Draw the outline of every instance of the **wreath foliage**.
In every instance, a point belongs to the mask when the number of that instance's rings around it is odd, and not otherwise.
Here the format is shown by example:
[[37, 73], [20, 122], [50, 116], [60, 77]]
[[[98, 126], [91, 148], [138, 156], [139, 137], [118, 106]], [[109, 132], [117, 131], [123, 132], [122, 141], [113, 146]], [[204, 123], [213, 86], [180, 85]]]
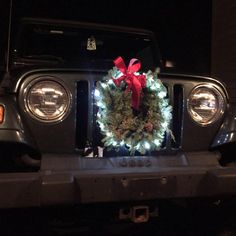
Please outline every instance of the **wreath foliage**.
[[[160, 149], [166, 132], [170, 131], [169, 126], [172, 116], [172, 108], [169, 104], [169, 100], [166, 98], [167, 94], [166, 88], [158, 77], [157, 72], [148, 71], [148, 72], [142, 75], [146, 75], [146, 86], [141, 90], [140, 109], [136, 110], [131, 107], [132, 91], [127, 91], [127, 84], [125, 80], [122, 80], [119, 87], [114, 82], [123, 74], [117, 67], [113, 67], [103, 79], [102, 81], [98, 81], [96, 85], [95, 94], [96, 103], [98, 107], [97, 118], [96, 116], [97, 122], [104, 137], [103, 140], [104, 146], [109, 150], [114, 149], [118, 151], [121, 147], [125, 147], [129, 150], [130, 155], [134, 155], [136, 151], [144, 155], [147, 151], [152, 151]], [[136, 72], [136, 75], [141, 74]]]

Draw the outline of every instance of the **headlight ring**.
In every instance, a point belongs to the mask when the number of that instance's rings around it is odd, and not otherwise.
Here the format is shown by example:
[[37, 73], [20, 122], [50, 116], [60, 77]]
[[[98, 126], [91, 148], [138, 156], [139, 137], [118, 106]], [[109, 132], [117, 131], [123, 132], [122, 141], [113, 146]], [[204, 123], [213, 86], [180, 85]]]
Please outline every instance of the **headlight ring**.
[[71, 94], [62, 82], [60, 82], [54, 78], [48, 77], [50, 78], [44, 77], [30, 82], [27, 86], [24, 92], [24, 104], [28, 113], [30, 114], [30, 116], [39, 121], [44, 122], [50, 123], [54, 122], [58, 122], [64, 119], [68, 113], [71, 106]]
[[200, 85], [195, 87], [190, 93], [187, 100], [187, 109], [190, 116], [196, 123], [202, 126], [206, 126], [211, 124], [217, 121], [223, 114], [225, 109], [226, 103], [224, 94], [215, 86], [211, 84], [203, 84], [205, 85]]

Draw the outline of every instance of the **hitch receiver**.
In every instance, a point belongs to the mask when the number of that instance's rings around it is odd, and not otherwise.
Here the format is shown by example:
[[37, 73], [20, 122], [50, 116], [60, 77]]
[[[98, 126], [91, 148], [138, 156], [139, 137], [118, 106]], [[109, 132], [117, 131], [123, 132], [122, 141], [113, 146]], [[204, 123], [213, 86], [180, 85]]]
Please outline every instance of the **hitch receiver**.
[[135, 223], [143, 223], [148, 221], [149, 219], [149, 207], [147, 206], [136, 206], [132, 208], [131, 216], [131, 220]]

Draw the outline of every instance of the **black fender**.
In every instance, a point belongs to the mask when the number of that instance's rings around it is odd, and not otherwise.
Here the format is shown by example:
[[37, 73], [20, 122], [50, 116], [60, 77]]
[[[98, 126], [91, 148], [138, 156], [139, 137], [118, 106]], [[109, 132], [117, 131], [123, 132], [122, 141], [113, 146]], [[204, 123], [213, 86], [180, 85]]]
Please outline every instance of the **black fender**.
[[[0, 148], [1, 150], [5, 149], [9, 149], [10, 152], [11, 150], [10, 149], [19, 149], [23, 152], [22, 154], [26, 153], [31, 155], [32, 156], [37, 157], [40, 155], [38, 150], [37, 145], [28, 127], [22, 118], [18, 109], [16, 98], [14, 94], [11, 95], [8, 95], [0, 96], [0, 103], [4, 108], [4, 117], [3, 121], [0, 125]], [[18, 151], [19, 153], [19, 150], [15, 150]]]
[[229, 104], [229, 105], [226, 111], [223, 122], [217, 134], [214, 139], [212, 144], [212, 148], [216, 148], [228, 144], [236, 143], [236, 104]]

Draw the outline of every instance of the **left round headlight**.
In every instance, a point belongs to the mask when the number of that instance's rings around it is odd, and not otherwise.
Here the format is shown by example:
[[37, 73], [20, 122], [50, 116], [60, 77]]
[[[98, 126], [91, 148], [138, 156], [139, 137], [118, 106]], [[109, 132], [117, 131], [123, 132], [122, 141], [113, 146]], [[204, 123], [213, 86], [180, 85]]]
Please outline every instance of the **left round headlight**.
[[53, 80], [41, 80], [29, 85], [27, 89], [26, 95], [24, 101], [27, 109], [32, 117], [38, 120], [45, 122], [56, 122], [61, 120], [65, 117], [68, 112], [70, 106], [71, 100], [69, 92], [65, 88], [62, 84]]
[[214, 86], [210, 85], [202, 85], [195, 87], [191, 92], [188, 98], [187, 108], [190, 115], [192, 119], [200, 125], [205, 126], [215, 122], [216, 121], [220, 118], [224, 111], [225, 107], [225, 98], [223, 94]]

